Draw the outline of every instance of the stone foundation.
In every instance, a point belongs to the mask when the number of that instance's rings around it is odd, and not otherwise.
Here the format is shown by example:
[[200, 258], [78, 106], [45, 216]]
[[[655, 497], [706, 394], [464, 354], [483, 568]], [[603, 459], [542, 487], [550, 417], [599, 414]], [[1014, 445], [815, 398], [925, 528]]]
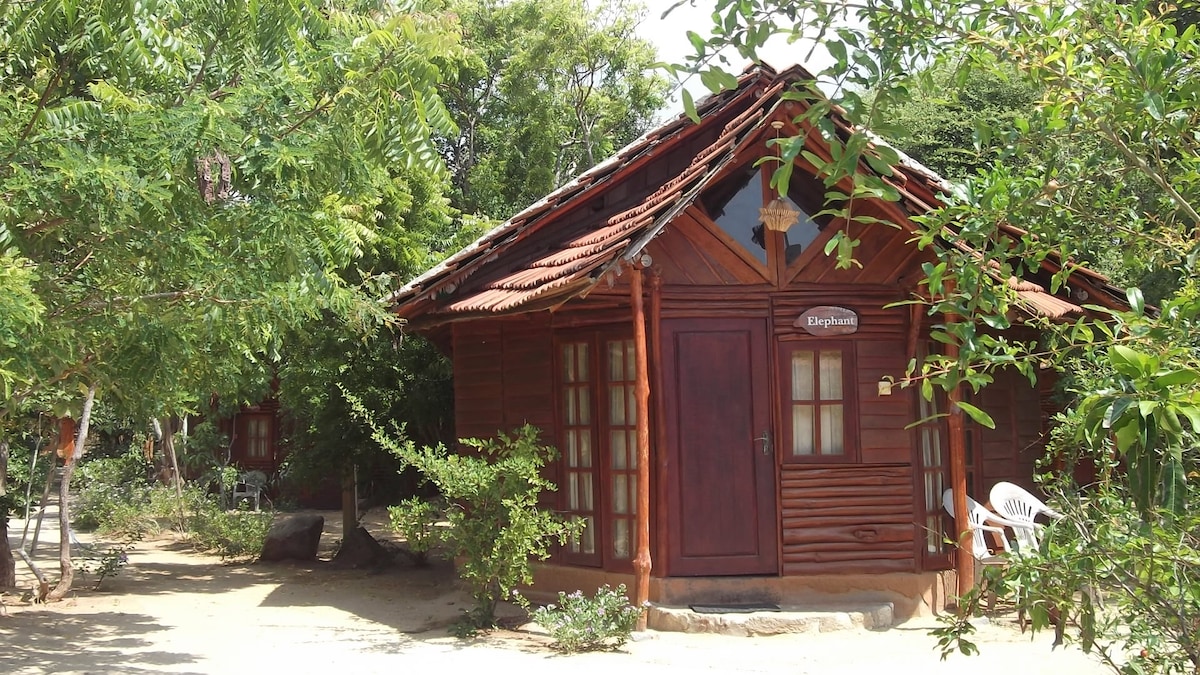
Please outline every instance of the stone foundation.
[[[769, 602], [788, 607], [831, 607], [867, 603], [889, 603], [893, 609], [894, 620], [900, 622], [914, 617], [935, 615], [942, 612], [954, 590], [954, 576], [952, 572], [825, 575], [794, 577], [702, 577], [650, 578], [649, 601], [667, 607], [686, 607], [692, 604], [719, 604], [757, 602]], [[624, 583], [632, 595], [633, 574], [608, 572], [592, 568], [540, 564], [535, 566], [535, 585], [524, 595], [536, 601], [548, 602], [556, 598], [557, 592], [594, 589], [606, 584], [613, 587]]]

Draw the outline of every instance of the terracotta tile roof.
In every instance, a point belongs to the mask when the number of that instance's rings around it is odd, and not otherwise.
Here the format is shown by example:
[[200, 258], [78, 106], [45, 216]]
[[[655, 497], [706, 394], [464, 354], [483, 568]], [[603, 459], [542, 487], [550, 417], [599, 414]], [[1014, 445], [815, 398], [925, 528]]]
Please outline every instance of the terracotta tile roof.
[[695, 199], [704, 186], [736, 157], [739, 148], [767, 115], [766, 106], [775, 103], [774, 96], [783, 85], [779, 83], [755, 104], [726, 125], [718, 138], [700, 153], [684, 171], [661, 186], [638, 204], [609, 218], [602, 227], [564, 244], [502, 278], [487, 283], [481, 291], [446, 306], [446, 312], [502, 311], [586, 279], [596, 284], [608, 269], [640, 251], [641, 246], [632, 246], [634, 236], [655, 234]]
[[[738, 88], [702, 99], [696, 107], [703, 121], [699, 126], [683, 115], [631, 143], [616, 154], [498, 226], [388, 297], [401, 316], [440, 315], [444, 321], [457, 316], [509, 312], [566, 299], [586, 292], [614, 268], [637, 257], [648, 242], [697, 198], [701, 191], [735, 159], [748, 142], [757, 140], [782, 99], [777, 95], [787, 86], [814, 79], [799, 66], [777, 73], [765, 66], [756, 66], [741, 75]], [[563, 232], [562, 241], [544, 238], [540, 249], [512, 249], [544, 228], [553, 227], [565, 211], [590, 202], [643, 165], [699, 133], [705, 122], [730, 112], [736, 112], [713, 142], [699, 149], [686, 168], [632, 206], [582, 231]], [[954, 186], [902, 152], [893, 176], [884, 178], [901, 194], [901, 206], [910, 214], [925, 213], [941, 205], [943, 195], [953, 192]], [[1015, 279], [1008, 280], [1022, 305], [1033, 314], [1056, 318], [1084, 313], [1082, 307], [1049, 293], [1035, 282]], [[830, 120], [845, 138], [856, 130], [835, 108]], [[1087, 270], [1085, 276], [1099, 287], [1107, 286], [1107, 278]], [[521, 263], [504, 262], [509, 251]], [[942, 244], [966, 249], [961, 243], [947, 240]], [[485, 282], [472, 281], [472, 276], [484, 272]], [[872, 136], [873, 142], [883, 144], [882, 139]], [[1012, 227], [1010, 234], [1023, 234]], [[1116, 296], [1110, 287], [1102, 290]]]
[[1084, 314], [1083, 308], [1076, 304], [1060, 298], [1047, 292], [1044, 287], [1031, 281], [1019, 279], [1010, 276], [1007, 281], [1007, 286], [1015, 291], [1019, 302], [1033, 313], [1053, 319], [1064, 318], [1070, 316], [1080, 316]]
[[[528, 235], [546, 220], [548, 215], [569, 204], [586, 200], [603, 189], [614, 177], [653, 155], [664, 145], [699, 132], [701, 127], [683, 114], [636, 140], [612, 156], [483, 235], [474, 242], [408, 283], [386, 299], [404, 313], [405, 306], [411, 308], [422, 299], [432, 300], [439, 291], [452, 292], [468, 277], [508, 247]], [[697, 103], [697, 112], [704, 118], [743, 101], [755, 101], [756, 83], [768, 84], [775, 80], [774, 73], [766, 69], [748, 69], [739, 79], [739, 88], [707, 97]], [[599, 243], [605, 233], [613, 236], [616, 232], [611, 221], [606, 227], [574, 245], [565, 248], [559, 261], [574, 260], [579, 263], [571, 268], [549, 260], [541, 260], [533, 266], [556, 267], [560, 273], [577, 275], [588, 271], [604, 261], [594, 259], [609, 248], [583, 251], [579, 245]], [[510, 306], [494, 297], [485, 297], [473, 302], [468, 298], [453, 303], [440, 310], [452, 312], [495, 306]], [[688, 172], [671, 182], [677, 186], [703, 174], [704, 166], [693, 163]], [[655, 202], [640, 205], [641, 211], [627, 216], [651, 211], [655, 206], [664, 207], [669, 199], [665, 185]], [[490, 290], [504, 290], [502, 282], [492, 282]], [[626, 222], [628, 230], [644, 223]], [[563, 283], [546, 286], [547, 291], [561, 287]]]

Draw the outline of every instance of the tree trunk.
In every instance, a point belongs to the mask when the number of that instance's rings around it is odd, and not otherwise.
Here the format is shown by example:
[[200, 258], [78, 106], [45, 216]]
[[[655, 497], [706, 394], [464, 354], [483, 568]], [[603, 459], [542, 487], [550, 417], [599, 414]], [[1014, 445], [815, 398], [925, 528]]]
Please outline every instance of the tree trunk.
[[177, 513], [178, 519], [177, 526], [180, 532], [186, 531], [186, 526], [184, 508], [184, 498], [182, 488], [182, 484], [174, 441], [176, 417], [161, 420], [160, 425], [162, 429], [162, 446], [171, 468], [177, 499]]
[[10, 514], [7, 508], [7, 473], [9, 453], [9, 442], [3, 439], [0, 443], [0, 506], [0, 510], [4, 511], [0, 515], [0, 589], [10, 589], [16, 586], [15, 560], [8, 539], [8, 518]]
[[76, 465], [82, 454], [89, 428], [90, 418], [95, 397], [96, 387], [94, 383], [89, 388], [84, 404], [72, 452], [65, 458], [59, 493], [60, 564], [60, 581], [46, 598], [50, 601], [59, 601], [69, 592], [73, 584], [74, 572], [71, 556], [69, 497], [70, 482]]
[[352, 465], [344, 476], [342, 490], [342, 524], [343, 540], [358, 527], [358, 515], [356, 473], [356, 465]]

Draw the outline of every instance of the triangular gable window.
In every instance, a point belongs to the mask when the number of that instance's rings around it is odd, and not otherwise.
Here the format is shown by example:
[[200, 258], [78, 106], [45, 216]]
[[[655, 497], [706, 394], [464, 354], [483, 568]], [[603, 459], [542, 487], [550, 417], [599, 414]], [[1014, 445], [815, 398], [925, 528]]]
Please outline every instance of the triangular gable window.
[[784, 233], [784, 246], [786, 263], [790, 265], [805, 250], [813, 243], [820, 234], [820, 225], [814, 221], [807, 211], [796, 203], [791, 197], [787, 196], [784, 200], [790, 208], [798, 212], [799, 216], [797, 221]]
[[[777, 194], [768, 188], [761, 168], [751, 166], [710, 189], [701, 198], [704, 207], [715, 224], [746, 251], [764, 265], [768, 265], [767, 233], [761, 220], [760, 211]], [[817, 239], [827, 218], [822, 218], [820, 223], [810, 215], [813, 211], [804, 191], [794, 187], [784, 199], [787, 206], [798, 213], [798, 218], [782, 236], [781, 243], [786, 265], [790, 264]]]
[[748, 252], [765, 265], [767, 261], [766, 245], [764, 235], [764, 227], [759, 220], [759, 210], [763, 205], [763, 189], [759, 170], [753, 169], [732, 178], [705, 195], [704, 204], [714, 222]]

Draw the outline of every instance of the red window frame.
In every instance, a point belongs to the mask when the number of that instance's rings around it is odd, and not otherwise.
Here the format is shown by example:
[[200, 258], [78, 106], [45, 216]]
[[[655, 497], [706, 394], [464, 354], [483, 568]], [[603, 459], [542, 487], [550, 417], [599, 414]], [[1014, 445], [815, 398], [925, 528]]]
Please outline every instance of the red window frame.
[[[778, 351], [779, 362], [781, 441], [778, 450], [784, 463], [855, 463], [859, 461], [857, 430], [857, 402], [856, 369], [853, 344], [848, 342], [814, 341], [781, 342]], [[812, 406], [814, 410], [811, 422], [814, 435], [814, 445], [812, 454], [795, 454], [794, 409], [798, 406]], [[811, 398], [794, 398], [793, 381], [793, 356], [799, 352], [810, 352], [814, 354], [813, 380], [811, 384]], [[822, 394], [820, 355], [824, 352], [838, 352], [841, 359], [840, 398], [825, 398]], [[822, 442], [828, 437], [824, 432], [821, 409], [840, 404], [842, 414], [841, 423], [842, 453], [821, 453]]]
[[[564, 515], [595, 519], [594, 546], [591, 550], [574, 543], [561, 547], [559, 554], [562, 560], [571, 564], [594, 566], [613, 571], [631, 571], [635, 551], [636, 493], [636, 408], [634, 401], [633, 349], [631, 331], [608, 328], [583, 331], [561, 332], [555, 338], [555, 393], [560, 466], [563, 485], [559, 485], [559, 509]], [[588, 381], [570, 381], [566, 367], [568, 346], [587, 345]], [[590, 511], [571, 506], [572, 475], [579, 485], [589, 480], [593, 498]], [[571, 453], [584, 433], [593, 452], [591, 465], [583, 468]], [[585, 398], [590, 407], [585, 416], [569, 409], [572, 401], [579, 402]], [[612, 361], [614, 353], [620, 356], [620, 368]], [[589, 391], [585, 396], [578, 393], [583, 387]], [[573, 387], [577, 391], [573, 397], [569, 392]]]

